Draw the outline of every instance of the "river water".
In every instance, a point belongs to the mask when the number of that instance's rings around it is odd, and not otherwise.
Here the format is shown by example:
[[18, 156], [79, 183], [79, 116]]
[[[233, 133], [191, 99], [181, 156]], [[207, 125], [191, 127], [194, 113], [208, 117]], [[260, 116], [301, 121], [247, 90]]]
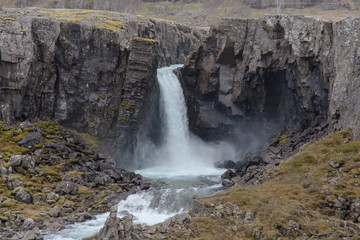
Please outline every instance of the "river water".
[[[130, 212], [134, 216], [134, 223], [153, 225], [161, 222], [177, 214], [188, 210], [194, 195], [200, 197], [212, 194], [222, 189], [220, 175], [224, 172], [213, 167], [214, 162], [233, 158], [236, 154], [234, 149], [231, 145], [223, 143], [212, 144], [204, 142], [191, 134], [188, 127], [187, 111], [182, 88], [173, 70], [182, 65], [175, 65], [158, 69], [158, 78], [160, 89], [160, 109], [163, 128], [163, 144], [159, 147], [148, 148], [143, 146], [150, 145], [140, 141], [137, 151], [141, 157], [141, 161], [145, 161], [151, 167], [134, 171], [152, 180], [152, 184], [150, 189], [146, 191], [140, 191], [119, 202], [118, 209], [118, 216], [121, 217]], [[70, 240], [81, 239], [93, 235], [99, 231], [110, 213], [98, 214], [95, 220], [74, 224], [57, 233], [48, 233], [43, 237], [47, 240]]]

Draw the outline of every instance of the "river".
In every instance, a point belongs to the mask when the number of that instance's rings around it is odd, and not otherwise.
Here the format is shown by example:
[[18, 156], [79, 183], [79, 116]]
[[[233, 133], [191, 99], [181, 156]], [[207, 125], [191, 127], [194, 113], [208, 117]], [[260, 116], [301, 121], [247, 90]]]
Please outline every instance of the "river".
[[[160, 68], [157, 73], [160, 89], [160, 103], [163, 137], [162, 146], [155, 148], [145, 148], [146, 143], [140, 141], [136, 151], [141, 152], [141, 161], [146, 161], [148, 168], [134, 171], [150, 179], [152, 183], [150, 190], [140, 191], [119, 202], [118, 209], [118, 216], [121, 217], [129, 213], [134, 215], [134, 223], [153, 225], [162, 222], [168, 218], [188, 210], [194, 195], [201, 197], [210, 195], [222, 189], [220, 176], [224, 170], [213, 168], [213, 162], [229, 159], [233, 159], [236, 153], [234, 147], [225, 143], [205, 143], [190, 132], [188, 126], [187, 110], [181, 85], [173, 71], [182, 65], [173, 65], [169, 67]], [[43, 236], [45, 240], [76, 240], [91, 236], [98, 232], [104, 224], [109, 213], [96, 215], [95, 220], [69, 225], [64, 230], [54, 233], [47, 233]]]

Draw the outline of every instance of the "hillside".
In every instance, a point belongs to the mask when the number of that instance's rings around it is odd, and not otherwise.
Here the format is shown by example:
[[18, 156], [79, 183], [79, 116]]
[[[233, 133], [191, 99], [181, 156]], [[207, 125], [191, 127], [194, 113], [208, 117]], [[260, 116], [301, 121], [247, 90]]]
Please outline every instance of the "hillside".
[[[277, 1], [261, 0], [254, 1], [244, 0], [240, 1], [234, 0], [182, 0], [176, 1], [156, 0], [121, 0], [117, 1], [111, 0], [90, 0], [92, 1], [82, 0], [71, 1], [63, 0], [39, 0], [35, 1], [13, 0], [5, 0], [0, 2], [0, 7], [22, 7], [66, 8], [75, 9], [88, 9], [112, 11], [144, 15], [150, 17], [166, 19], [194, 26], [207, 27], [211, 24], [215, 24], [223, 17], [259, 17], [268, 14], [278, 14]], [[360, 4], [358, 0], [348, 0], [344, 1], [336, 0], [329, 1], [321, 0], [314, 0], [310, 1], [302, 0], [283, 0], [280, 13], [284, 14], [299, 15], [311, 15], [348, 16], [354, 16], [359, 15], [359, 11]]]
[[38, 239], [39, 229], [52, 231], [62, 229], [65, 224], [84, 221], [93, 218], [92, 213], [106, 212], [111, 206], [134, 192], [138, 186], [149, 189], [149, 183], [139, 175], [116, 166], [112, 160], [97, 152], [99, 148], [97, 139], [87, 134], [82, 134], [66, 129], [51, 121], [38, 121], [33, 123], [27, 122], [10, 125], [0, 122], [0, 230], [0, 239], [10, 239], [15, 236], [17, 231], [22, 231], [26, 234], [24, 239]]
[[321, 239], [357, 239], [360, 228], [359, 224], [360, 204], [360, 140], [353, 141], [350, 131], [333, 133], [319, 141], [308, 145], [301, 152], [290, 158], [267, 176], [270, 180], [258, 186], [243, 187], [239, 186], [233, 187], [230, 191], [200, 200], [206, 207], [203, 213], [198, 212], [200, 207], [195, 208], [193, 223], [188, 226], [193, 232], [196, 239], [219, 239], [221, 233], [224, 239], [275, 239], [280, 237], [287, 239], [301, 238], [306, 239], [312, 238]]
[[263, 176], [263, 183], [255, 186], [235, 186], [228, 190], [203, 199], [194, 198], [192, 209], [188, 214], [180, 214], [165, 221], [164, 223], [149, 227], [134, 225], [125, 218], [121, 220], [110, 216], [100, 234], [86, 239], [99, 239], [114, 236], [114, 229], [122, 229], [123, 224], [129, 227], [125, 230], [119, 230], [119, 234], [123, 234], [142, 239], [187, 239], [206, 240], [287, 239], [359, 239], [360, 225], [360, 140], [354, 140], [349, 129], [341, 132], [333, 133], [318, 141], [305, 146], [302, 151], [287, 160], [274, 170]]

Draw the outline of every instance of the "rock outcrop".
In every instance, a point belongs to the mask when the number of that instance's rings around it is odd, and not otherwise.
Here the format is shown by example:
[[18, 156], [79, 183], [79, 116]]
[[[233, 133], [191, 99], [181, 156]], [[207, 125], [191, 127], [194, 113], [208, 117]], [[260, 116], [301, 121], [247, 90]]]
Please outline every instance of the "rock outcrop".
[[[160, 2], [172, 2], [174, 3], [179, 2], [184, 4], [202, 2], [198, 0], [137, 0], [133, 1], [125, 0], [118, 1], [104, 0], [96, 0], [92, 1], [78, 0], [71, 1], [61, 0], [53, 2], [39, 1], [36, 2], [21, 0], [14, 1], [17, 7], [28, 7], [32, 6], [41, 7], [62, 8], [85, 9], [92, 9], [117, 11], [136, 12], [143, 2], [157, 3]], [[280, 5], [284, 8], [296, 8], [301, 9], [320, 5], [325, 10], [332, 10], [341, 8], [352, 9], [359, 7], [359, 1], [355, 0], [350, 3], [346, 1], [336, 0], [282, 0]], [[278, 6], [278, 0], [244, 0], [239, 2], [239, 4], [257, 9], [274, 8]], [[219, 1], [208, 1], [211, 5], [215, 6], [220, 4]]]
[[[151, 186], [149, 180], [139, 175], [116, 166], [113, 159], [104, 156], [95, 152], [96, 147], [96, 140], [91, 140], [93, 146], [86, 145], [91, 137], [85, 134], [77, 134], [53, 122], [40, 121], [32, 124], [27, 122], [16, 125], [7, 125], [0, 121], [0, 213], [1, 217], [0, 226], [0, 239], [31, 239], [19, 237], [19, 231], [35, 231], [23, 234], [37, 234], [39, 229], [53, 231], [61, 230], [65, 225], [92, 219], [90, 212], [98, 213], [108, 211], [110, 207], [127, 197], [138, 189], [147, 189]], [[28, 144], [24, 147], [19, 143], [34, 133], [40, 134], [42, 140], [34, 145]]]
[[[0, 82], [0, 121], [11, 122], [37, 118], [44, 120], [54, 120], [68, 127], [116, 142], [118, 149], [129, 146], [123, 139], [128, 139], [133, 144], [134, 131], [141, 123], [145, 115], [145, 105], [154, 94], [158, 94], [155, 81], [157, 67], [175, 63], [183, 62], [195, 43], [201, 38], [202, 33], [194, 31], [186, 26], [143, 17], [117, 13], [109, 13], [90, 11], [26, 9], [22, 10], [9, 9], [0, 12]], [[35, 141], [34, 136], [30, 136], [23, 141]], [[132, 129], [125, 132], [127, 128]]]
[[325, 123], [330, 123], [332, 128], [337, 130], [352, 127], [355, 137], [360, 137], [359, 95], [355, 93], [359, 88], [359, 76], [357, 51], [359, 34], [359, 18], [349, 18], [341, 20], [333, 20], [296, 16], [266, 16], [259, 19], [223, 19], [219, 24], [188, 59], [180, 74], [182, 76], [188, 108], [188, 113], [191, 127], [200, 135], [212, 138], [210, 133], [246, 119], [273, 122], [275, 126], [287, 130], [300, 132], [308, 128], [317, 127]]

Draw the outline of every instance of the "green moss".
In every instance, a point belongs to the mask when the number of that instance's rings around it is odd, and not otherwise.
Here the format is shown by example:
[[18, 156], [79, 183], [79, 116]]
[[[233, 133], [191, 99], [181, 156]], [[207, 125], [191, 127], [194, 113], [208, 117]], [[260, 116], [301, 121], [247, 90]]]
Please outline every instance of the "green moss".
[[104, 94], [98, 94], [98, 99], [106, 99], [106, 95]]
[[78, 133], [78, 134], [84, 142], [86, 146], [90, 149], [91, 149], [96, 152], [99, 152], [100, 148], [99, 145], [98, 138], [95, 137], [89, 134], [85, 133]]
[[9, 162], [7, 162], [2, 165], [6, 168], [9, 168], [12, 164]]
[[336, 152], [341, 153], [358, 153], [359, 149], [359, 147], [357, 143], [358, 142], [353, 142], [351, 143], [350, 143], [336, 147], [335, 150]]
[[127, 110], [134, 110], [134, 109], [136, 105], [135, 103], [127, 102], [128, 101], [123, 101], [121, 104], [121, 106]]
[[141, 40], [146, 42], [155, 43], [159, 43], [157, 40], [153, 39], [144, 38], [138, 37], [136, 37], [131, 40]]
[[51, 140], [47, 139], [44, 140], [44, 141], [34, 146], [34, 149], [39, 149], [43, 148], [47, 145], [51, 144], [52, 143]]
[[85, 112], [85, 113], [90, 111], [91, 107], [90, 106], [86, 106], [88, 107], [85, 107], [83, 111]]
[[43, 172], [44, 172], [44, 176], [46, 176], [49, 182], [57, 182], [61, 181], [64, 175], [59, 172], [61, 171], [59, 171], [61, 167], [58, 165], [56, 166], [42, 166], [40, 167]]
[[124, 31], [123, 29], [124, 23], [120, 21], [107, 19], [107, 20], [102, 21], [102, 23], [95, 23], [94, 27], [100, 29], [105, 29], [111, 31]]
[[109, 106], [107, 108], [107, 112], [111, 112], [109, 113], [114, 112], [117, 110], [117, 105], [113, 104], [109, 104]]
[[16, 202], [11, 199], [9, 199], [5, 200], [5, 201], [1, 203], [1, 208], [15, 208], [17, 206], [17, 202]]
[[78, 189], [78, 194], [92, 194], [93, 193], [90, 188], [89, 188], [85, 186], [80, 186]]

